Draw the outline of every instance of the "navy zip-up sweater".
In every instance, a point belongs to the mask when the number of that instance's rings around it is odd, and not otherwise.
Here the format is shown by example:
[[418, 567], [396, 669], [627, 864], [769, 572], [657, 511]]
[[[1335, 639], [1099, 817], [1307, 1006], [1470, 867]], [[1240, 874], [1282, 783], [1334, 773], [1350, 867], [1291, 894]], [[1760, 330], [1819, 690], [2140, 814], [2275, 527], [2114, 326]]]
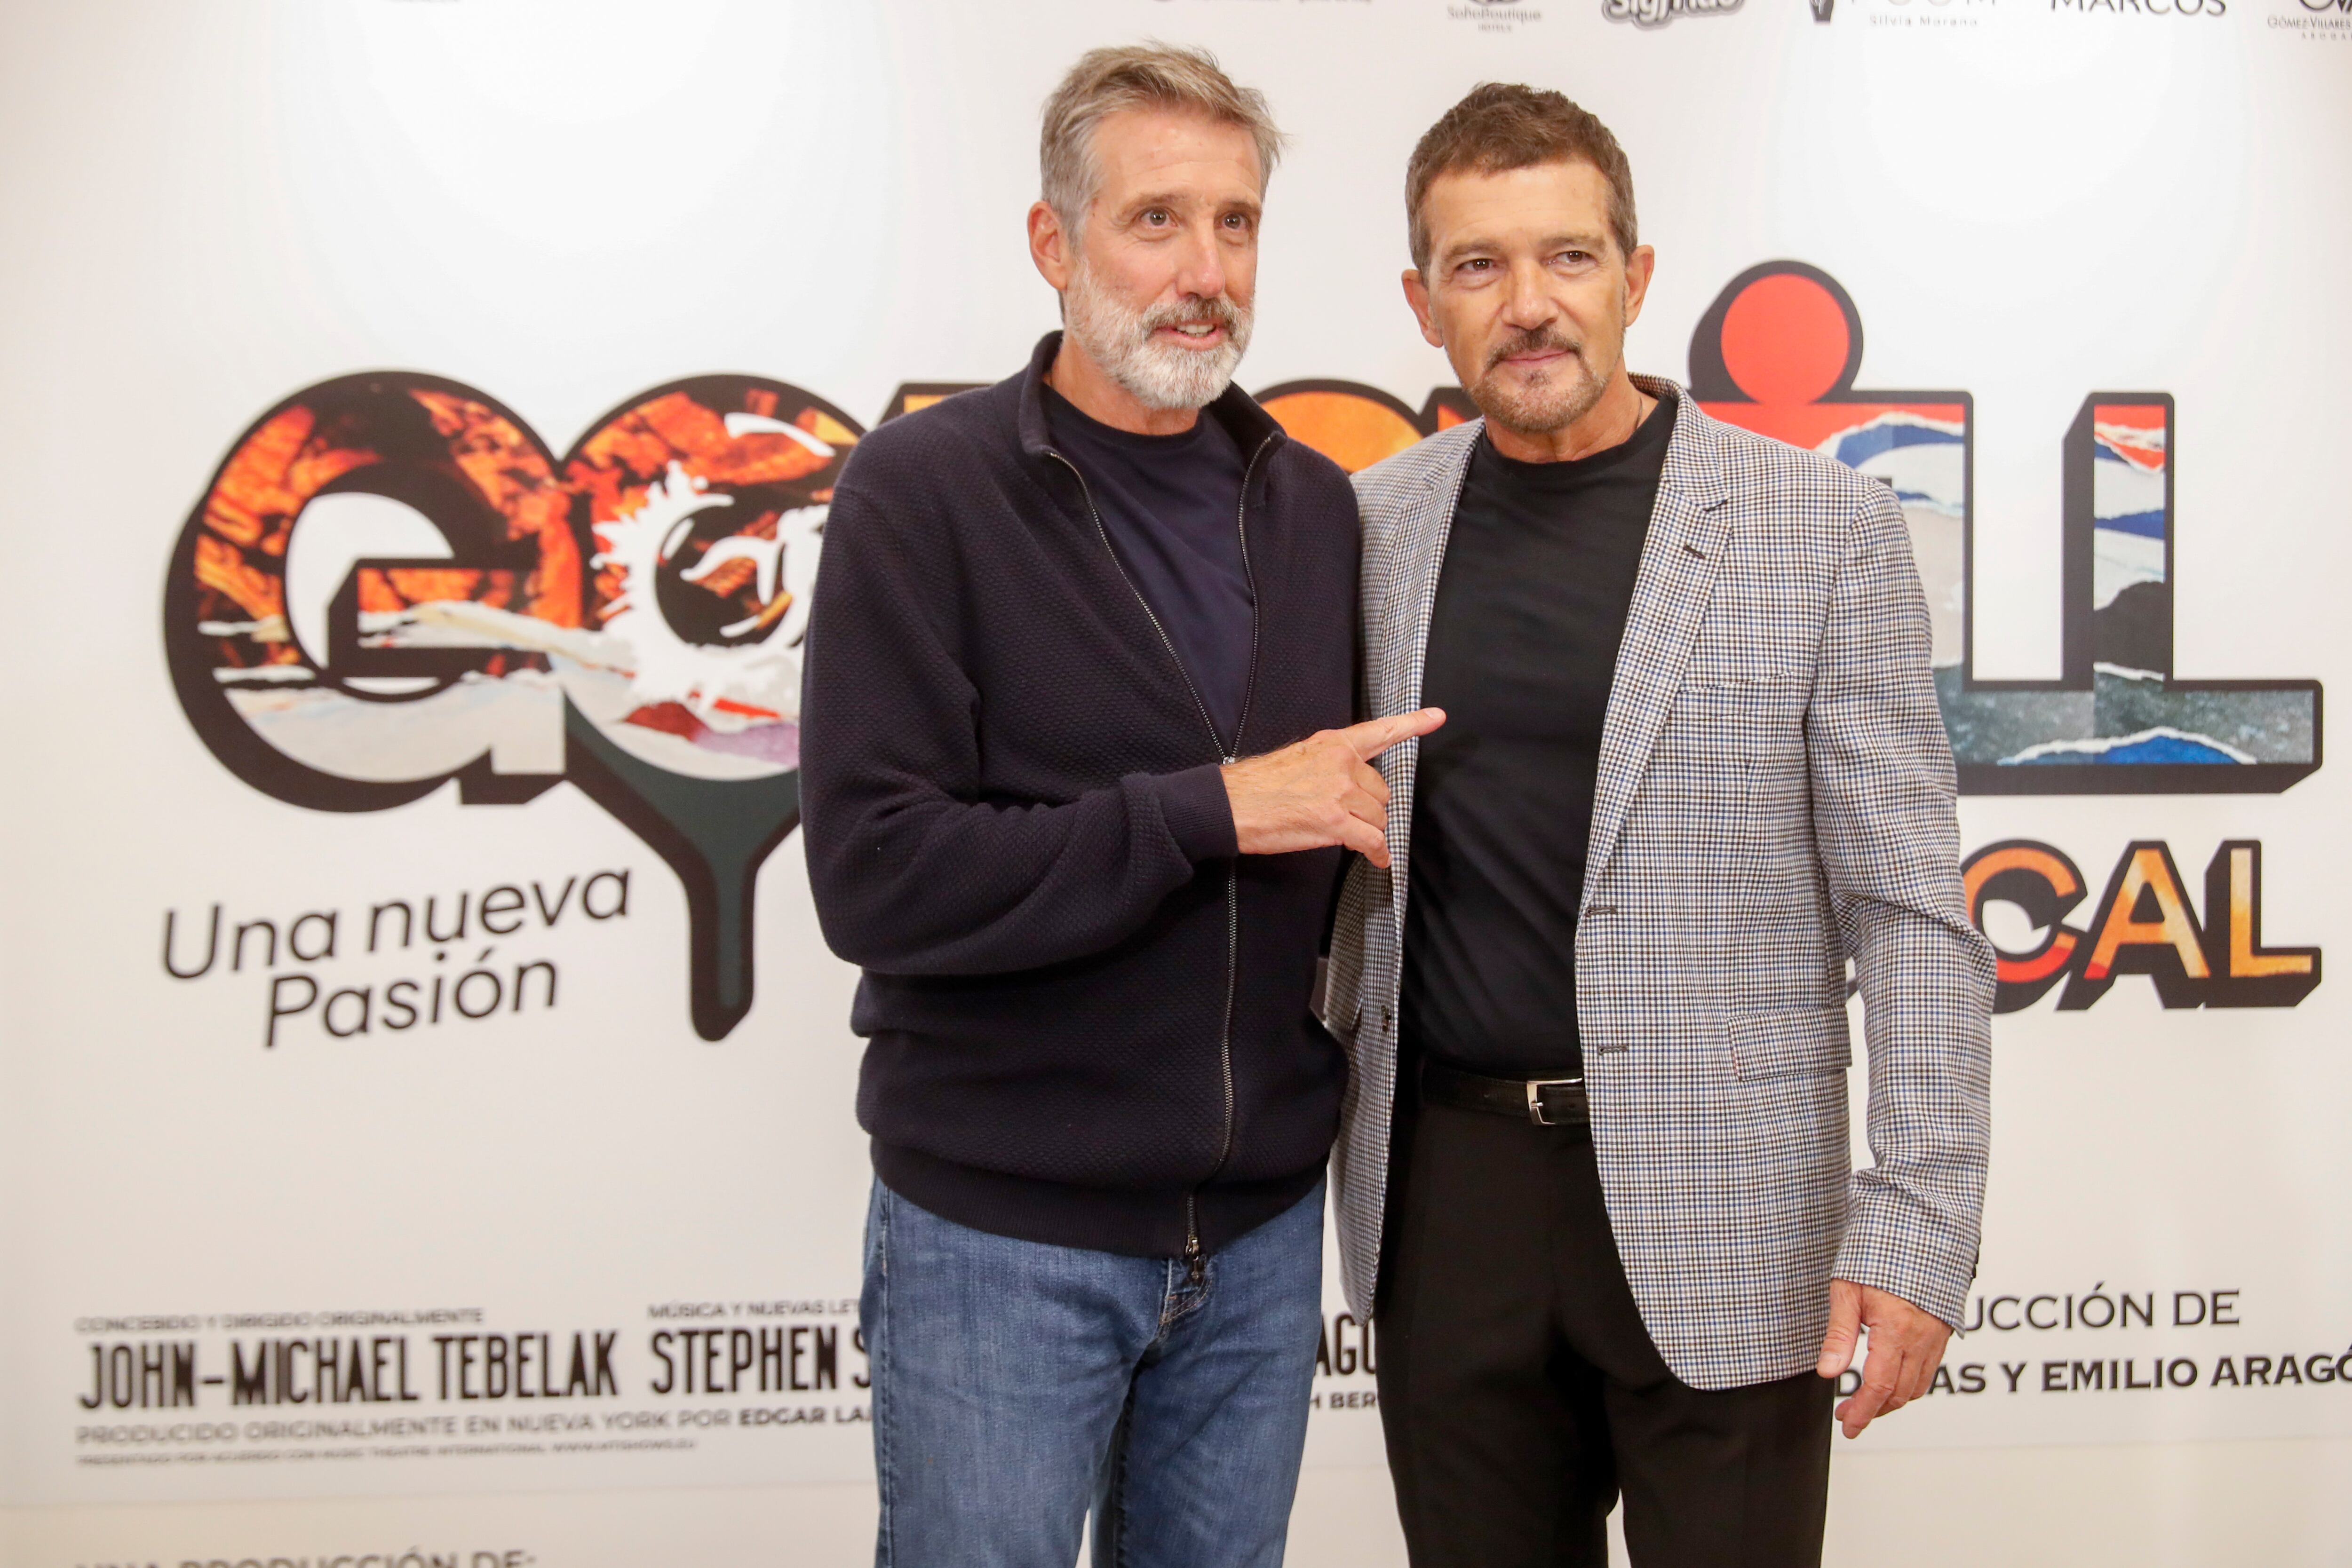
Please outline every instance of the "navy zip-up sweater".
[[[851, 1023], [867, 1040], [857, 1104], [881, 1179], [902, 1197], [961, 1224], [1002, 1235], [1144, 1257], [1213, 1251], [1304, 1197], [1318, 1178], [1336, 1132], [1345, 1060], [1307, 1008], [1339, 850], [1240, 858], [1219, 768], [1224, 759], [1180, 664], [1119, 567], [1076, 470], [1052, 450], [1041, 391], [1060, 340], [1052, 334], [1022, 375], [891, 422], [862, 439], [834, 492], [807, 644], [801, 723], [803, 829], [814, 902], [828, 945], [864, 969]], [[1225, 422], [1248, 465], [1239, 526], [1256, 598], [1256, 641], [1236, 755], [1255, 755], [1350, 721], [1359, 540], [1354, 496], [1338, 466], [1294, 441], [1237, 389], [1203, 413]]]

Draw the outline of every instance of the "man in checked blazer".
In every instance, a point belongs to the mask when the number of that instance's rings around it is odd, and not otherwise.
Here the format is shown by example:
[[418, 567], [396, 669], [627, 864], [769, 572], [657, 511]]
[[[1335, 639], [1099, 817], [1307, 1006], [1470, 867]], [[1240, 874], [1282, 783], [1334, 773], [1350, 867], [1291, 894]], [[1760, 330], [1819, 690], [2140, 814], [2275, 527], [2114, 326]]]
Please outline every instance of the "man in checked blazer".
[[[1484, 413], [1356, 476], [1364, 532], [1362, 612], [1370, 715], [1445, 709], [1444, 728], [1386, 753], [1388, 867], [1353, 863], [1334, 932], [1325, 1019], [1353, 1061], [1335, 1178], [1350, 1303], [1379, 1322], [1381, 1399], [1405, 1536], [1416, 1565], [1603, 1563], [1605, 1515], [1622, 1492], [1628, 1544], [1638, 1565], [1818, 1563], [1835, 1386], [1868, 1329], [1860, 1388], [1835, 1410], [1849, 1435], [1927, 1390], [1975, 1269], [1986, 1161], [1992, 954], [1962, 902], [1952, 766], [1929, 675], [1929, 619], [1893, 493], [1835, 462], [1717, 423], [1670, 382], [1629, 376], [1622, 351], [1654, 267], [1636, 239], [1631, 172], [1609, 131], [1559, 93], [1484, 85], [1423, 137], [1408, 170], [1409, 303]], [[1864, 1006], [1872, 1166], [1849, 1168], [1848, 964]]]

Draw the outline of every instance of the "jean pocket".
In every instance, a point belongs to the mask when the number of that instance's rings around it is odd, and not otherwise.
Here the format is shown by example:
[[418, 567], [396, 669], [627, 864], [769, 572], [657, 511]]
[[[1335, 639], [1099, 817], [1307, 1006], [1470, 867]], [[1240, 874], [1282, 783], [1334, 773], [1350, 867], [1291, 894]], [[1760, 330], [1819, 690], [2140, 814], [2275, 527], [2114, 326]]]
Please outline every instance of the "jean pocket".
[[1727, 1023], [1734, 1076], [1742, 1082], [1843, 1071], [1852, 1062], [1848, 1017], [1842, 1006], [1793, 1010], [1734, 1016]]

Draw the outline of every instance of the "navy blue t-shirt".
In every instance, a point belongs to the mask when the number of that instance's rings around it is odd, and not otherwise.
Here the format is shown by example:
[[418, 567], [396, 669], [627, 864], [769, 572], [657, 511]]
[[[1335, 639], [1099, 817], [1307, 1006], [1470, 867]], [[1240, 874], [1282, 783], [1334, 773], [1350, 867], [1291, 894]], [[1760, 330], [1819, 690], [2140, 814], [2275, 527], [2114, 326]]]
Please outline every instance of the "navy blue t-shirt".
[[1237, 444], [1220, 420], [1206, 412], [1183, 434], [1162, 436], [1124, 432], [1094, 420], [1048, 386], [1044, 391], [1048, 427], [1056, 447], [1079, 471], [1123, 570], [1156, 616], [1215, 727], [1222, 749], [1234, 752], [1246, 693], [1253, 648], [1255, 608], [1241, 543], [1240, 506], [1246, 468]]

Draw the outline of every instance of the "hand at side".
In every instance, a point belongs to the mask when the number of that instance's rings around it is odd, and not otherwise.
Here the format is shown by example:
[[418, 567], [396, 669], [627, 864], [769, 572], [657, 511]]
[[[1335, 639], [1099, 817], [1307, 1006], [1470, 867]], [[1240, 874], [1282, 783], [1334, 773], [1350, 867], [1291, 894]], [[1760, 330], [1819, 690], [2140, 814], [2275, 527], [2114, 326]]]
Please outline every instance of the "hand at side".
[[1853, 1360], [1859, 1329], [1869, 1330], [1860, 1389], [1836, 1407], [1835, 1414], [1849, 1439], [1857, 1436], [1877, 1416], [1897, 1409], [1927, 1393], [1951, 1331], [1947, 1323], [1900, 1297], [1875, 1288], [1833, 1278], [1830, 1286], [1830, 1320], [1816, 1369], [1821, 1377], [1840, 1378]]

